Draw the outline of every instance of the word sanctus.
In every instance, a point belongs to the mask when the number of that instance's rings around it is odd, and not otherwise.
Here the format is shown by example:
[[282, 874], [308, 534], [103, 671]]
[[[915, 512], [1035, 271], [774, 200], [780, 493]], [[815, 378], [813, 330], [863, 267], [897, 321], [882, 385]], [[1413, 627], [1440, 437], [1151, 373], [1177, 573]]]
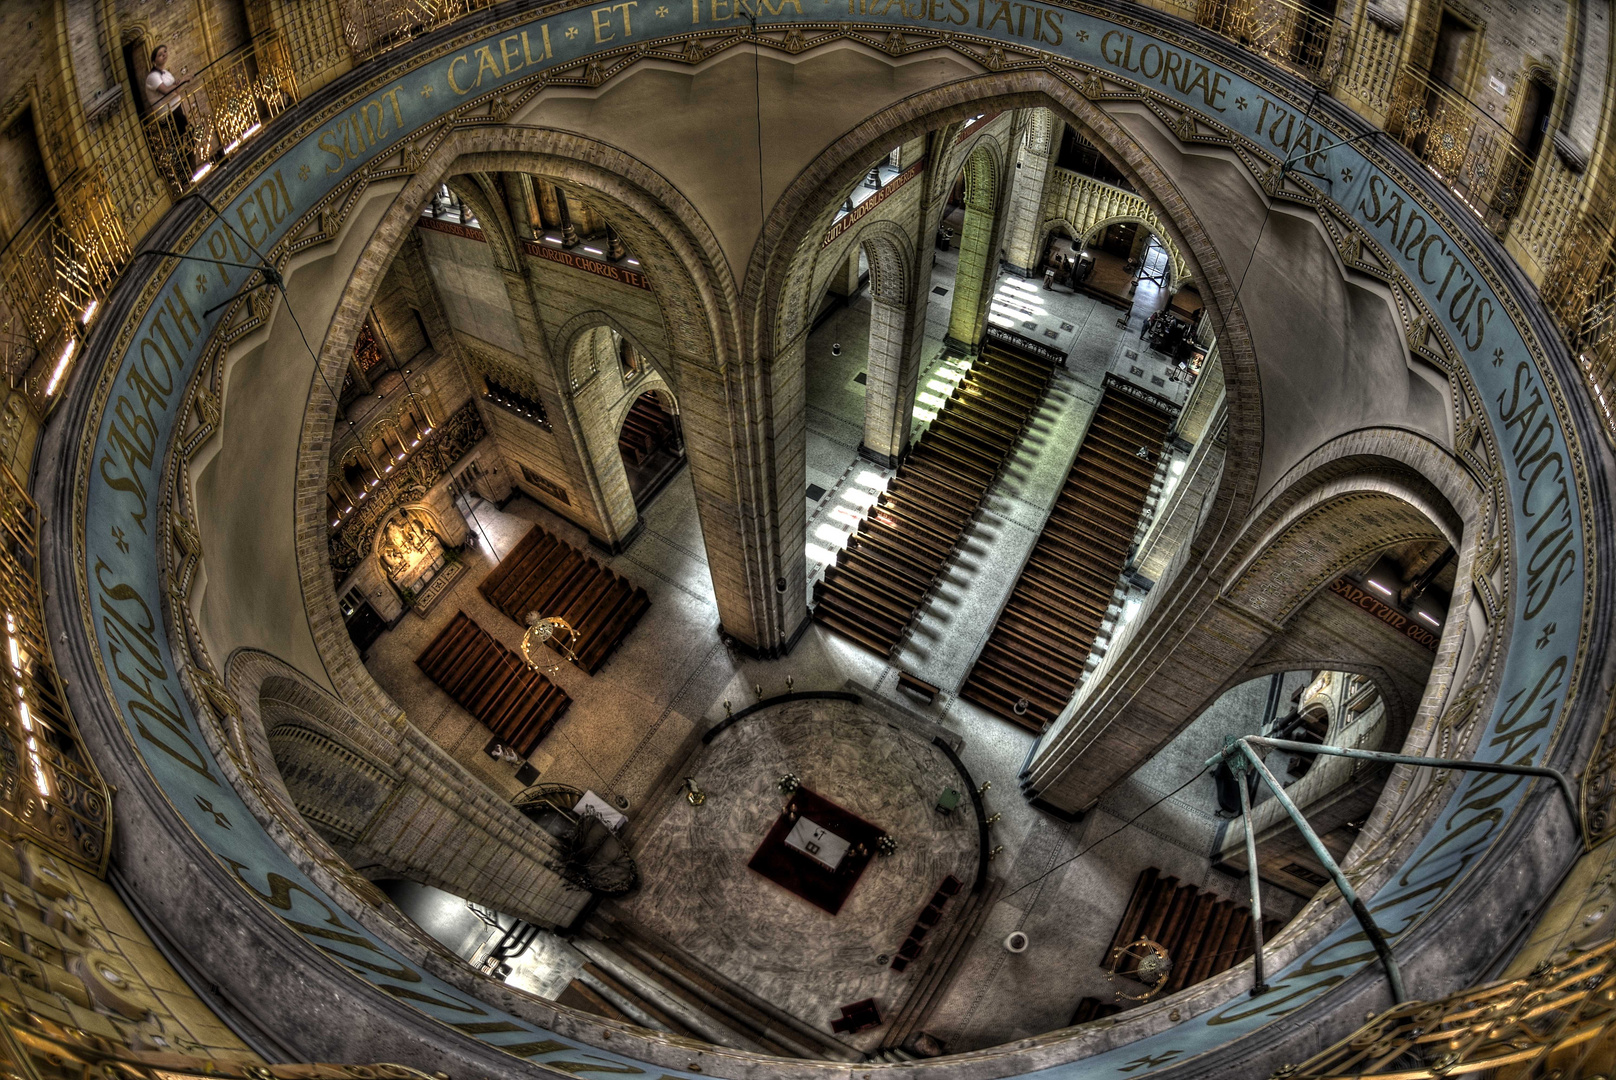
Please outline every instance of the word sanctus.
[[1482, 294], [1483, 284], [1462, 262], [1459, 253], [1450, 249], [1438, 226], [1405, 201], [1381, 175], [1374, 174], [1369, 177], [1367, 196], [1357, 204], [1356, 212], [1365, 216], [1364, 220], [1384, 235], [1389, 244], [1429, 287], [1439, 285], [1435, 298], [1440, 313], [1440, 301], [1447, 300], [1446, 317], [1455, 334], [1472, 353], [1479, 350], [1484, 342], [1486, 328], [1495, 310], [1492, 298]]

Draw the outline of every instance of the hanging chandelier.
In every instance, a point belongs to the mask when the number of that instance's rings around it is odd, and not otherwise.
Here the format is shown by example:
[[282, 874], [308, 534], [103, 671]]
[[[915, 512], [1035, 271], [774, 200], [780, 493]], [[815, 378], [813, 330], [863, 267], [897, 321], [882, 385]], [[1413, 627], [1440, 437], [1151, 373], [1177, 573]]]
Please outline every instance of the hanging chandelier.
[[[543, 617], [535, 610], [527, 615], [528, 628], [524, 634], [521, 645], [521, 654], [527, 665], [535, 671], [550, 677], [555, 676], [566, 662], [578, 662], [572, 647], [578, 636], [577, 632], [565, 619], [558, 616]], [[540, 650], [543, 645], [553, 646], [553, 650]]]

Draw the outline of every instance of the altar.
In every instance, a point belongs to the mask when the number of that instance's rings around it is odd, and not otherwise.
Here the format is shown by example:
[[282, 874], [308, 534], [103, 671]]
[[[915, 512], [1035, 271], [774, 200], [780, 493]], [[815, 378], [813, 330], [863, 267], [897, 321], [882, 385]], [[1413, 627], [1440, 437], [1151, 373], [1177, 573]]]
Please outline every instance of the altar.
[[428, 517], [420, 510], [406, 508], [394, 516], [381, 531], [378, 554], [383, 570], [402, 596], [410, 599], [423, 591], [446, 563], [445, 550]]
[[787, 804], [749, 862], [748, 867], [806, 901], [833, 915], [838, 913], [874, 855], [877, 841], [886, 834], [882, 829], [802, 786], [787, 798]]
[[804, 853], [828, 869], [836, 870], [849, 849], [849, 842], [805, 817], [800, 817], [785, 838], [785, 844]]

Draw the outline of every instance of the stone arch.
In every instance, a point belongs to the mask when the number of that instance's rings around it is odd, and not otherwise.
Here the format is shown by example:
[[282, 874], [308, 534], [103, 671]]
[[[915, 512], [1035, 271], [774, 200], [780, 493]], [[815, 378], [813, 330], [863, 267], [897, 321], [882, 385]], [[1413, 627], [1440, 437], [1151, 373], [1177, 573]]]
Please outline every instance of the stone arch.
[[578, 348], [583, 337], [598, 328], [605, 327], [630, 342], [649, 365], [660, 373], [665, 380], [677, 378], [677, 373], [661, 357], [661, 350], [647, 345], [642, 334], [627, 326], [613, 314], [598, 308], [572, 316], [552, 334], [555, 355], [564, 358], [568, 379], [569, 393], [575, 393], [599, 372], [582, 363]]
[[[447, 139], [381, 210], [364, 245], [362, 265], [347, 280], [320, 351], [326, 376], [312, 378], [299, 459], [306, 464], [322, 460], [330, 443], [332, 406], [324, 383], [336, 379], [386, 264], [411, 228], [440, 178], [469, 171], [521, 171], [570, 177], [623, 207], [613, 219], [654, 280], [666, 283], [657, 296], [673, 305], [668, 320], [687, 329], [678, 337], [679, 355], [669, 359], [672, 366], [704, 369], [704, 379], [724, 370], [736, 334], [728, 322], [732, 292], [710, 234], [688, 228], [700, 215], [679, 211], [683, 198], [664, 180], [634, 160], [584, 139], [558, 133], [506, 128], [459, 131]], [[770, 555], [748, 536], [735, 506], [737, 485], [723, 471], [758, 466], [738, 460], [722, 428], [694, 433], [713, 444], [695, 455], [698, 505], [725, 629], [748, 635], [777, 620], [781, 604], [790, 604], [792, 577], [771, 572], [789, 582], [785, 594], [770, 588], [744, 590], [736, 586], [759, 575], [742, 568]], [[328, 573], [311, 554], [323, 549], [324, 515], [308, 513], [299, 499], [297, 534], [310, 539], [300, 546], [299, 562], [308, 616], [328, 672], [344, 701], [367, 702], [366, 710], [380, 719], [397, 711], [359, 661], [343, 627]], [[598, 490], [592, 493], [598, 506], [606, 504]], [[803, 589], [799, 582], [795, 592], [800, 605]]]
[[[581, 463], [597, 498], [597, 514], [610, 530], [609, 548], [620, 549], [632, 542], [640, 527], [639, 511], [618, 444], [623, 419], [644, 387], [657, 386], [672, 394], [673, 372], [658, 351], [644, 347], [643, 337], [605, 311], [589, 311], [574, 316], [556, 332], [557, 354], [564, 361], [571, 386], [569, 401], [576, 420]], [[647, 369], [630, 384], [615, 376], [617, 358], [599, 339], [601, 335], [617, 334], [634, 345]], [[601, 364], [610, 364], [614, 377], [600, 378]]]
[[[1307, 667], [1367, 671], [1378, 668], [1413, 742], [1428, 734], [1431, 715], [1446, 696], [1467, 635], [1468, 569], [1482, 526], [1476, 487], [1460, 467], [1433, 459], [1423, 441], [1395, 431], [1377, 439], [1365, 432], [1322, 449], [1261, 507], [1243, 533], [1237, 557], [1225, 560], [1209, 602], [1184, 624], [1151, 625], [1151, 602], [1134, 617], [1132, 639], [1119, 635], [1110, 648], [1136, 666], [1141, 644], [1163, 634], [1170, 653], [1124, 679], [1108, 678], [1111, 656], [1049, 731], [1023, 775], [1023, 785], [1041, 799], [1056, 791], [1076, 808], [1087, 808], [1100, 791], [1142, 762], [1224, 690], [1258, 673]], [[1415, 538], [1445, 539], [1460, 551], [1458, 582], [1438, 649], [1421, 673], [1411, 651], [1398, 651], [1395, 632], [1380, 629], [1368, 616], [1329, 608], [1342, 602], [1326, 595], [1331, 581], [1385, 548]], [[1106, 743], [1105, 734], [1119, 721], [1130, 726], [1129, 746]], [[1171, 662], [1181, 665], [1170, 689], [1144, 674], [1164, 671]], [[1423, 475], [1415, 463], [1441, 476], [1441, 484]], [[1355, 628], [1354, 634], [1340, 634], [1341, 624]]]
[[[1141, 215], [1119, 214], [1108, 216], [1090, 224], [1081, 234], [1074, 229], [1073, 234], [1083, 246], [1093, 243], [1111, 225], [1133, 222], [1144, 228], [1161, 243], [1167, 253], [1170, 276], [1169, 288], [1192, 281], [1184, 259], [1170, 236], [1163, 232], [1159, 223]], [[1050, 228], [1063, 224], [1070, 228], [1070, 223], [1064, 219], [1051, 219], [1041, 231], [1040, 245]]]
[[[869, 266], [870, 308], [864, 417], [861, 453], [887, 465], [900, 458], [908, 444], [919, 365], [920, 338], [915, 329], [923, 322], [918, 310], [922, 297], [915, 281], [916, 256], [912, 237], [896, 221], [877, 219], [862, 225], [840, 250], [852, 253], [863, 252]], [[815, 310], [829, 286], [829, 278], [815, 294]]]

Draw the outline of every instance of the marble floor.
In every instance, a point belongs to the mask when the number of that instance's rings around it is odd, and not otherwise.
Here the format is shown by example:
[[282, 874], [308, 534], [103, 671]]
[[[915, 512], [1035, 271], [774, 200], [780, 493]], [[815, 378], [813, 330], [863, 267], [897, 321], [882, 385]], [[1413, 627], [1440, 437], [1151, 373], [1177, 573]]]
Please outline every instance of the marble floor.
[[[788, 674], [798, 690], [865, 686], [875, 707], [890, 701], [962, 743], [960, 754], [974, 778], [993, 782], [985, 797], [988, 813], [1000, 813], [991, 841], [1004, 849], [991, 868], [1005, 888], [927, 1026], [953, 1052], [986, 1047], [1060, 1028], [1083, 995], [1111, 999], [1099, 962], [1141, 868], [1151, 866], [1228, 897], [1244, 897], [1245, 883], [1209, 869], [1217, 826], [1209, 780], [1202, 778], [1131, 823], [1130, 817], [1174, 788], [1219, 746], [1222, 730], [1256, 730], [1250, 703], [1239, 697], [1211, 709], [1161, 758], [1108, 791], [1096, 810], [1075, 825], [1036, 811], [1018, 794], [1016, 777], [1033, 745], [1033, 736], [961, 700], [948, 687], [928, 706], [897, 691], [898, 667], [814, 623], [786, 659], [762, 662], [727, 650], [717, 636], [718, 617], [690, 477], [685, 470], [643, 511], [644, 530], [625, 552], [601, 561], [648, 591], [651, 608], [615, 655], [595, 677], [568, 666], [556, 676], [574, 704], [530, 758], [543, 779], [628, 798], [631, 848], [652, 865], [660, 799], [648, 801], [699, 745], [697, 736], [734, 709], [783, 692]], [[1140, 297], [1122, 327], [1123, 312], [1070, 292], [1039, 293], [1040, 306], [1016, 278], [998, 281], [994, 295], [1042, 328], [1055, 329], [1070, 357], [1028, 456], [983, 514], [983, 546], [945, 588], [937, 614], [987, 631], [993, 601], [956, 602], [950, 591], [978, 577], [983, 598], [1012, 584], [1018, 546], [1029, 546], [1070, 460], [1104, 374], [1139, 351], [1138, 328], [1154, 297]], [[490, 761], [481, 751], [490, 734], [420, 674], [412, 661], [460, 608], [513, 649], [522, 630], [483, 601], [475, 585], [536, 521], [581, 549], [588, 546], [584, 531], [522, 497], [502, 509], [479, 502], [471, 513], [480, 548], [468, 555], [468, 570], [425, 619], [411, 613], [370, 648], [366, 665], [413, 721], [496, 791], [515, 795], [514, 765]], [[859, 316], [857, 302], [830, 317], [810, 338], [807, 482], [825, 490], [809, 503], [809, 574], [819, 572], [813, 545], [829, 553], [886, 476], [855, 454], [863, 426]], [[948, 363], [941, 346], [954, 267], [940, 252], [929, 319], [924, 387]], [[821, 999], [791, 998], [804, 1020], [822, 1025], [876, 967], [861, 976], [857, 965]], [[935, 653], [938, 669], [959, 670], [975, 651], [963, 640]], [[550, 996], [556, 979], [517, 971], [511, 982]], [[999, 943], [1014, 928], [1030, 934], [1033, 948], [1012, 957]], [[1288, 915], [1298, 901], [1265, 889], [1265, 907]], [[647, 875], [646, 897], [666, 886]], [[840, 340], [843, 355], [831, 362], [828, 345]]]
[[[604, 912], [650, 930], [764, 1000], [829, 1034], [839, 1006], [873, 997], [887, 1014], [903, 1000], [921, 967], [895, 973], [888, 964], [940, 882], [949, 874], [969, 886], [977, 873], [977, 822], [969, 810], [944, 816], [933, 809], [939, 793], [964, 783], [924, 726], [892, 723], [896, 713], [880, 704], [809, 700], [773, 706], [739, 720], [692, 756], [685, 767], [708, 794], [699, 808], [681, 797], [668, 800], [641, 834], [634, 853], [644, 883], [633, 896], [606, 903]], [[776, 784], [789, 771], [809, 789], [886, 831], [899, 844], [895, 855], [871, 860], [840, 911], [832, 916], [746, 866], [788, 801]], [[857, 1049], [872, 1050], [883, 1036], [879, 1029], [841, 1039]]]

